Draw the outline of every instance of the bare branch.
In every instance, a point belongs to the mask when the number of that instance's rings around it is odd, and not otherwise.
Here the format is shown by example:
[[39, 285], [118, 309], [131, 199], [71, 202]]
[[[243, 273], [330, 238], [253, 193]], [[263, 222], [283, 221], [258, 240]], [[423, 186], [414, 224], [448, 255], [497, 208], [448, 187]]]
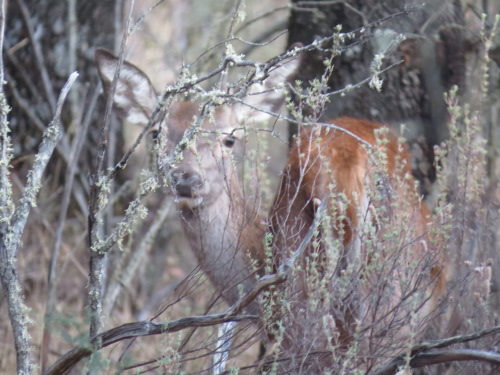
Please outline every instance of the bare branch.
[[[500, 365], [500, 353], [473, 349], [454, 349], [456, 350], [438, 351], [425, 351], [412, 357], [409, 363], [411, 368], [416, 368], [443, 363], [462, 361], [482, 361], [491, 363], [495, 365]], [[399, 357], [372, 373], [375, 375], [393, 375], [397, 373], [400, 366], [404, 366], [408, 361], [403, 357]]]
[[449, 346], [455, 344], [468, 342], [494, 334], [500, 333], [500, 325], [493, 327], [489, 328], [467, 335], [461, 335], [448, 338], [444, 339], [421, 343], [413, 348], [413, 352], [418, 352], [426, 350], [441, 348]]
[[496, 365], [500, 365], [500, 353], [497, 353], [489, 351], [472, 349], [455, 349], [457, 350], [441, 351], [431, 351], [418, 354], [411, 360], [410, 365], [414, 368], [416, 368], [436, 364], [448, 362], [463, 361], [468, 361], [472, 360], [489, 362]]
[[71, 150], [69, 162], [66, 168], [66, 182], [64, 185], [57, 227], [48, 272], [48, 296], [45, 310], [44, 327], [44, 345], [41, 349], [42, 372], [46, 367], [50, 345], [50, 336], [52, 333], [51, 315], [54, 313], [57, 301], [58, 272], [57, 267], [59, 259], [60, 249], [63, 242], [63, 232], [66, 227], [66, 221], [71, 195], [74, 194], [74, 181], [78, 168], [78, 161], [85, 141], [87, 136], [87, 132], [91, 122], [93, 112], [96, 105], [99, 92], [96, 87], [94, 94], [92, 95], [90, 104], [83, 122], [80, 124], [78, 133], [74, 138]]
[[[189, 317], [166, 323], [154, 323], [150, 321], [142, 321], [125, 324], [102, 333], [90, 340], [91, 345], [100, 348], [128, 339], [175, 332], [194, 327], [204, 327], [216, 325], [232, 321], [239, 321], [253, 319], [257, 319], [257, 317], [252, 315], [233, 315], [229, 316], [224, 313], [210, 315]], [[61, 375], [66, 373], [77, 363], [82, 359], [89, 356], [93, 353], [92, 349], [88, 347], [77, 347], [64, 355], [45, 372], [44, 375]]]
[[13, 250], [13, 256], [17, 253], [18, 246], [13, 244], [18, 244], [25, 227], [30, 208], [36, 205], [36, 197], [41, 186], [41, 181], [43, 173], [54, 150], [57, 144], [62, 137], [63, 133], [60, 117], [63, 104], [70, 89], [78, 76], [78, 72], [73, 72], [64, 86], [58, 99], [54, 117], [44, 134], [42, 142], [38, 153], [35, 158], [35, 161], [28, 175], [28, 180], [22, 197], [14, 215], [12, 226], [12, 235], [11, 244], [14, 245]]
[[102, 297], [104, 285], [105, 259], [105, 253], [100, 250], [100, 243], [103, 232], [103, 219], [102, 210], [106, 199], [102, 196], [108, 193], [104, 192], [109, 186], [103, 175], [104, 160], [108, 146], [108, 139], [113, 101], [121, 65], [123, 64], [125, 46], [131, 31], [130, 27], [135, 1], [132, 0], [125, 28], [126, 28], [120, 49], [119, 60], [118, 66], [115, 72], [111, 89], [111, 93], [108, 99], [101, 134], [101, 140], [96, 158], [96, 165], [92, 176], [89, 217], [88, 219], [89, 225], [90, 269], [89, 293], [90, 319], [90, 336], [96, 336], [102, 328]]
[[[500, 353], [469, 349], [459, 349], [447, 351], [436, 351], [432, 349], [444, 348], [451, 345], [473, 341], [490, 335], [500, 333], [500, 326], [495, 326], [467, 335], [462, 335], [434, 341], [421, 343], [413, 347], [411, 353], [410, 367], [414, 368], [446, 362], [472, 360], [476, 360], [485, 361], [500, 365]], [[377, 370], [372, 374], [377, 375], [388, 375], [395, 374], [398, 368], [408, 362], [405, 356], [399, 356]]]
[[[54, 117], [44, 134], [43, 139], [33, 165], [28, 173], [28, 180], [22, 197], [12, 217], [3, 217], [0, 228], [0, 277], [7, 299], [9, 314], [15, 341], [18, 373], [32, 374], [34, 367], [31, 356], [32, 351], [28, 329], [29, 319], [29, 310], [23, 300], [21, 283], [17, 271], [17, 255], [30, 209], [36, 205], [36, 198], [41, 185], [41, 180], [45, 169], [63, 132], [60, 117], [65, 99], [72, 85], [78, 77], [78, 73], [74, 72], [70, 76], [62, 90], [58, 100]], [[2, 142], [3, 160], [7, 169], [9, 159], [7, 151], [10, 147], [7, 135], [7, 126], [6, 117], [2, 117]], [[12, 203], [11, 189], [4, 185], [2, 195]], [[3, 1], [1, 2], [2, 24], [1, 28], [3, 31], [4, 14], [5, 10]], [[0, 101], [6, 106], [2, 87], [0, 94]], [[6, 169], [2, 176], [8, 179], [8, 173]], [[2, 209], [2, 213], [6, 214], [7, 210]]]

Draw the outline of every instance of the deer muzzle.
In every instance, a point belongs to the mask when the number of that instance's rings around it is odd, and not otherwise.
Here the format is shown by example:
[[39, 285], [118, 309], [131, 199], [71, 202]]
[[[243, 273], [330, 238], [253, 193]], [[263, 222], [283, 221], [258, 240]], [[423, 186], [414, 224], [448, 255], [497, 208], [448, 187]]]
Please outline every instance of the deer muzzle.
[[176, 195], [181, 198], [199, 198], [199, 193], [203, 186], [203, 181], [201, 176], [199, 173], [192, 171], [179, 170], [175, 170], [169, 175], [171, 176], [172, 186]]

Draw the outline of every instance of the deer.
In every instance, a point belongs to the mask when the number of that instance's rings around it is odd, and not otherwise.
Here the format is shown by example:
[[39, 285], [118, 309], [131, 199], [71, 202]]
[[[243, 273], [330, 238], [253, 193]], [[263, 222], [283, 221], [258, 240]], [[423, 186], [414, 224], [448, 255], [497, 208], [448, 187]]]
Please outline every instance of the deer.
[[[193, 253], [211, 282], [227, 303], [233, 304], [255, 285], [255, 275], [264, 276], [263, 265], [266, 261], [266, 248], [263, 240], [267, 233], [271, 234], [271, 243], [273, 270], [277, 270], [300, 244], [320, 214], [332, 217], [332, 224], [318, 227], [317, 241], [307, 245], [294, 277], [285, 283], [296, 300], [305, 305], [311, 294], [307, 280], [310, 275], [305, 259], [318, 259], [313, 271], [321, 276], [329, 271], [333, 280], [350, 266], [358, 266], [361, 270], [378, 261], [375, 254], [369, 254], [362, 245], [365, 225], [371, 225], [382, 232], [383, 218], [375, 211], [386, 203], [392, 211], [404, 210], [406, 221], [412, 225], [414, 242], [400, 249], [405, 260], [416, 262], [418, 271], [426, 270], [426, 296], [421, 304], [419, 314], [425, 316], [435, 309], [444, 293], [446, 284], [446, 274], [441, 255], [431, 250], [428, 236], [430, 213], [424, 202], [417, 196], [411, 175], [408, 151], [391, 131], [385, 131], [386, 136], [378, 137], [387, 127], [383, 124], [349, 117], [345, 117], [301, 127], [291, 148], [272, 207], [268, 215], [262, 215], [245, 197], [232, 160], [232, 152], [245, 123], [268, 121], [285, 101], [285, 92], [276, 88], [290, 81], [300, 66], [300, 59], [291, 58], [276, 66], [256, 91], [262, 94], [247, 96], [252, 105], [224, 106], [216, 109], [213, 120], [207, 119], [202, 122], [203, 137], [199, 137], [183, 150], [183, 158], [169, 171], [172, 194]], [[158, 95], [147, 75], [131, 62], [123, 61], [113, 99], [115, 109], [122, 120], [146, 126], [158, 103]], [[342, 318], [332, 317], [333, 325], [338, 325], [339, 334], [335, 342], [345, 343], [351, 342], [362, 315], [368, 326], [378, 320], [384, 321], [403, 293], [396, 284], [397, 280], [391, 281], [396, 292], [393, 301], [379, 311], [374, 311], [366, 301], [373, 292], [369, 280], [375, 276], [366, 271], [356, 292], [360, 295], [357, 309], [347, 309]], [[175, 102], [168, 108], [169, 114], [163, 125], [166, 131], [167, 144], [165, 152], [171, 152], [179, 143], [201, 111], [200, 104], [189, 102]], [[119, 58], [99, 48], [95, 55], [105, 94], [109, 97]], [[335, 272], [328, 270], [327, 249], [321, 237], [337, 239], [341, 248]], [[383, 149], [383, 168], [371, 162], [375, 150]], [[381, 193], [384, 199], [375, 202], [368, 196], [369, 186]], [[405, 265], [397, 264], [389, 274], [395, 277], [405, 272]], [[256, 301], [247, 308], [250, 312], [260, 314], [261, 310]], [[292, 351], [293, 341], [284, 337], [282, 346]], [[274, 321], [280, 320], [281, 313], [276, 309], [272, 313]], [[268, 333], [272, 341], [276, 333]]]
[[[218, 108], [214, 113], [215, 120], [204, 120], [197, 140], [183, 151], [182, 159], [169, 172], [172, 194], [179, 213], [183, 228], [192, 250], [201, 268], [226, 302], [231, 305], [238, 301], [242, 293], [250, 291], [255, 283], [255, 270], [262, 273], [262, 265], [265, 259], [264, 250], [260, 239], [264, 237], [266, 230], [266, 221], [256, 208], [257, 203], [246, 202], [232, 157], [232, 151], [242, 130], [243, 121], [262, 121], [263, 113], [253, 111], [247, 106], [236, 109]], [[145, 127], [158, 104], [158, 95], [147, 75], [140, 68], [124, 60], [113, 97], [114, 109], [121, 120]], [[172, 103], [168, 110], [169, 114], [164, 125], [167, 140], [165, 154], [170, 153], [182, 139], [186, 131], [192, 127], [194, 117], [200, 116], [200, 104], [185, 101]], [[97, 48], [95, 56], [105, 95], [109, 98], [115, 72], [119, 59], [107, 50]], [[273, 70], [260, 89], [274, 88], [296, 69], [292, 62], [287, 65]], [[273, 93], [255, 97], [252, 106], [274, 111], [280, 106], [284, 95]], [[250, 313], [257, 313], [259, 305], [255, 301], [247, 308]], [[272, 99], [273, 94], [278, 100]]]

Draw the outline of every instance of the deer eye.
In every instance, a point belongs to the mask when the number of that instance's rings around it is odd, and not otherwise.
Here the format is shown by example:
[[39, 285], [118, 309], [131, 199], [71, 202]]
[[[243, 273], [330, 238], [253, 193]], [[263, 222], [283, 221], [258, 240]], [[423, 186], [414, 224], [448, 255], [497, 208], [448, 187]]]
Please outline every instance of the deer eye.
[[236, 137], [233, 136], [233, 135], [229, 135], [225, 137], [223, 141], [224, 146], [229, 147], [227, 148], [232, 148], [234, 145], [236, 141]]
[[150, 133], [151, 138], [155, 141], [159, 140], [158, 139], [159, 134], [159, 130], [151, 130]]

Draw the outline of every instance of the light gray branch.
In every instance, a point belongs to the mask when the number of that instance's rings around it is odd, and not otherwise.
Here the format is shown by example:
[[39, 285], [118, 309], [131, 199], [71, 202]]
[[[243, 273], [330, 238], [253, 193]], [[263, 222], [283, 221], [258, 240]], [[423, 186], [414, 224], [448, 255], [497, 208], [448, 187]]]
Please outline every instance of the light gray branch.
[[[60, 121], [60, 116], [65, 99], [72, 85], [78, 76], [75, 71], [69, 78], [60, 94], [53, 120], [43, 135], [43, 139], [33, 165], [28, 173], [28, 180], [22, 197], [12, 216], [9, 213], [10, 209], [2, 208], [2, 219], [0, 223], [0, 278], [6, 297], [11, 325], [13, 331], [16, 350], [17, 371], [21, 374], [31, 374], [34, 370], [34, 364], [31, 356], [32, 350], [28, 328], [29, 320], [29, 309], [25, 304], [23, 299], [21, 282], [17, 272], [17, 255], [21, 239], [30, 210], [36, 205], [36, 198], [41, 185], [43, 173], [54, 150], [63, 133]], [[7, 135], [8, 127], [5, 110], [6, 106], [2, 85], [0, 91], [0, 101], [2, 105], [1, 133], [2, 169], [2, 179], [8, 179], [8, 169], [10, 158], [10, 141]], [[6, 202], [10, 202], [10, 207], [15, 208], [9, 184], [1, 184], [2, 194]], [[2, 41], [5, 18], [5, 2], [1, 2], [0, 18], [2, 34]], [[0, 67], [3, 68], [3, 62]]]
[[162, 203], [157, 211], [156, 216], [137, 248], [133, 252], [133, 254], [127, 266], [122, 270], [121, 274], [114, 277], [109, 287], [105, 297], [103, 306], [104, 314], [107, 315], [111, 314], [117, 298], [120, 292], [123, 288], [127, 289], [136, 273], [136, 271], [140, 264], [144, 261], [149, 250], [156, 236], [167, 218], [171, 212], [173, 204], [172, 200], [168, 198], [164, 198]]
[[11, 244], [15, 246], [13, 256], [17, 253], [18, 244], [24, 229], [30, 209], [36, 204], [36, 197], [41, 186], [41, 181], [43, 173], [54, 150], [58, 142], [62, 138], [63, 132], [60, 119], [63, 104], [70, 89], [78, 76], [78, 72], [73, 72], [64, 86], [57, 102], [56, 112], [52, 121], [43, 135], [43, 139], [33, 165], [28, 174], [28, 179], [25, 189], [15, 213], [12, 224], [12, 233]]

